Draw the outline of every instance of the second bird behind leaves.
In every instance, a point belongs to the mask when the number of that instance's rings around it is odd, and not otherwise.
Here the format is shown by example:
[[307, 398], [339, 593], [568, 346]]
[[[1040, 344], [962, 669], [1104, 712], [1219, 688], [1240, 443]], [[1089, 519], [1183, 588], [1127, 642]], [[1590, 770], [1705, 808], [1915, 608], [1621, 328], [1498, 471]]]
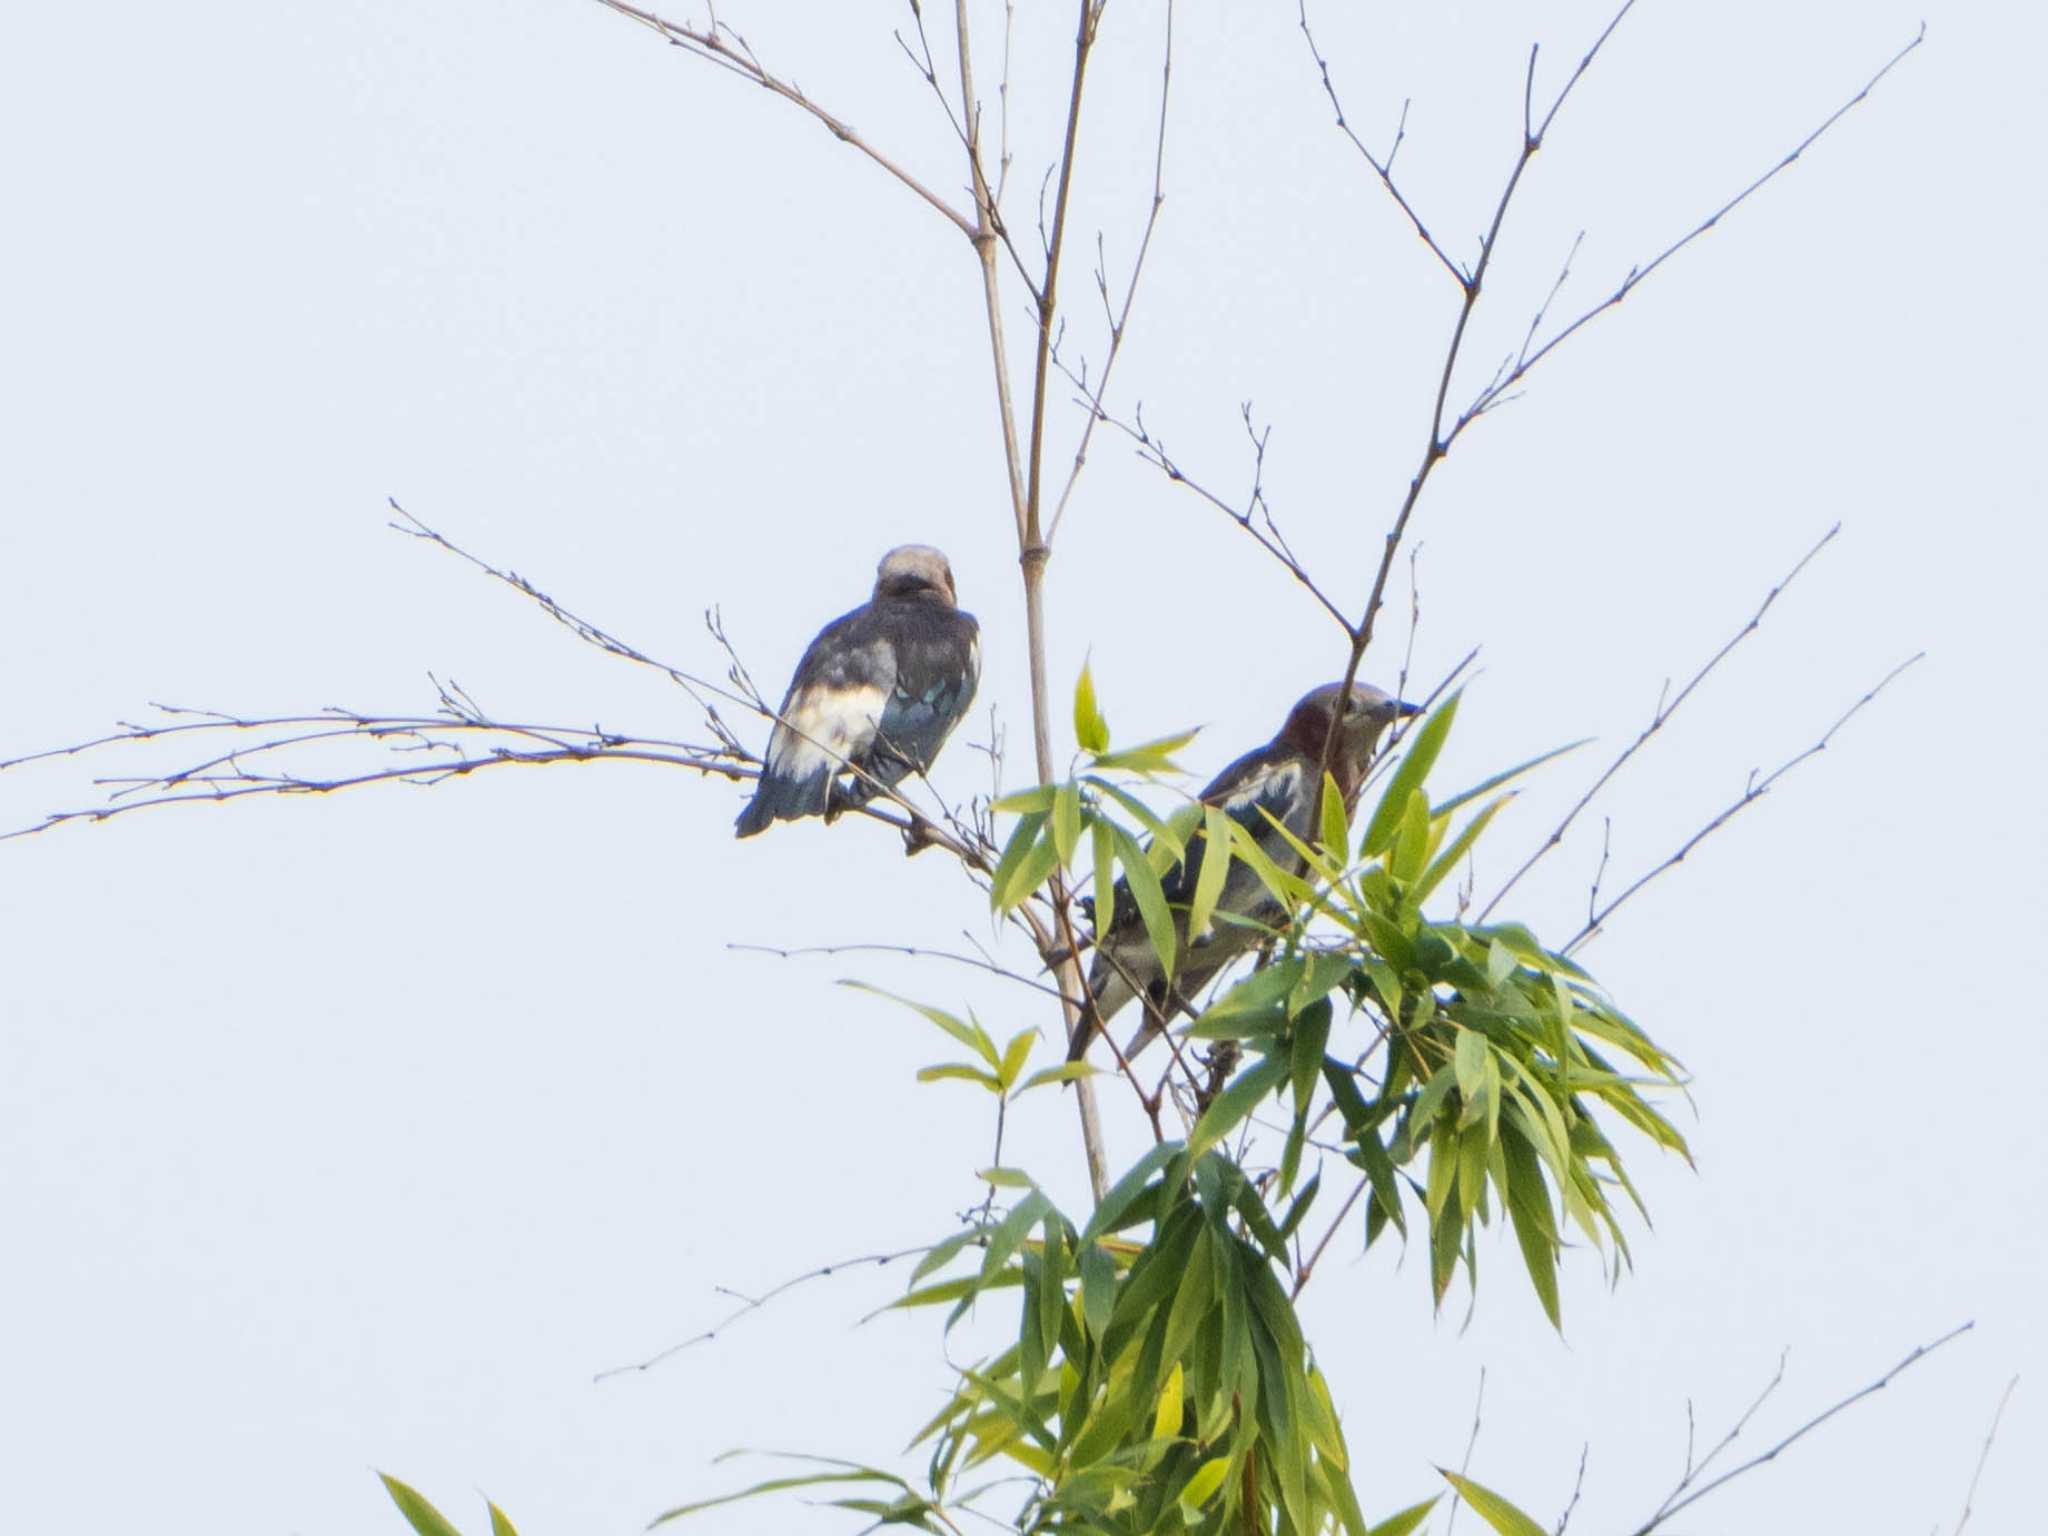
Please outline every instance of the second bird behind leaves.
[[881, 557], [871, 601], [829, 623], [807, 647], [782, 703], [753, 799], [736, 821], [737, 837], [761, 833], [774, 821], [821, 815], [828, 821], [913, 773], [927, 770], [974, 698], [979, 676], [978, 623], [957, 607], [953, 574], [944, 553], [927, 545], [903, 545]]
[[[1122, 1053], [1131, 1059], [1164, 1029], [1164, 1023], [1232, 960], [1260, 944], [1264, 930], [1279, 924], [1285, 913], [1249, 864], [1233, 859], [1216, 905], [1219, 920], [1191, 942], [1185, 928], [1206, 845], [1204, 836], [1192, 835], [1183, 860], [1163, 873], [1160, 884], [1174, 916], [1177, 953], [1171, 989], [1125, 879], [1116, 882], [1113, 911], [1105, 925], [1099, 913], [1095, 955], [1087, 981], [1103, 1024], [1142, 992], [1147, 1016]], [[1320, 765], [1345, 692], [1340, 682], [1314, 688], [1294, 705], [1277, 736], [1231, 763], [1200, 792], [1200, 802], [1225, 810], [1281, 868], [1296, 869], [1302, 862], [1267, 815], [1305, 843], [1315, 842]], [[1353, 683], [1328, 765], [1349, 816], [1355, 811], [1365, 774], [1382, 732], [1396, 720], [1422, 711], [1367, 684]], [[1077, 1027], [1069, 1059], [1081, 1059], [1093, 1037], [1094, 1019], [1085, 1019]]]

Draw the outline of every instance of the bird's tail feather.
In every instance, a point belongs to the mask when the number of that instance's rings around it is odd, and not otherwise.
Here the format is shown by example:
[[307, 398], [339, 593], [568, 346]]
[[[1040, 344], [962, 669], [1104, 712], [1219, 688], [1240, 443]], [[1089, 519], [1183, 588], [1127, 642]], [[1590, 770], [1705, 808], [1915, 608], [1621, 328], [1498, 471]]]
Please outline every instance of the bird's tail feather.
[[742, 838], [759, 834], [778, 818], [792, 820], [823, 813], [826, 808], [831, 776], [830, 764], [821, 764], [814, 772], [798, 777], [781, 777], [766, 771], [759, 781], [754, 798], [735, 821], [735, 836]]

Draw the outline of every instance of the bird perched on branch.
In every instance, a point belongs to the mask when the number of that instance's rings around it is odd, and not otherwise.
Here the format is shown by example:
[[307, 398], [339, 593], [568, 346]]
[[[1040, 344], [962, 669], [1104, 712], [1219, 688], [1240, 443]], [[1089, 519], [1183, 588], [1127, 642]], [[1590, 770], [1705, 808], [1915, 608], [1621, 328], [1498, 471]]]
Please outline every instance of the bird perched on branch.
[[957, 607], [954, 578], [944, 553], [927, 545], [903, 545], [882, 556], [871, 601], [825, 626], [806, 649], [778, 713], [754, 797], [736, 821], [736, 836], [748, 838], [775, 822], [822, 814], [828, 821], [910, 774], [927, 770], [975, 696], [979, 672], [978, 623]]
[[[1334, 724], [1339, 738], [1327, 764], [1349, 816], [1354, 811], [1369, 762], [1383, 730], [1395, 720], [1420, 713], [1419, 706], [1400, 701], [1367, 684], [1354, 683], [1339, 726], [1336, 715], [1345, 690], [1339, 682], [1315, 688], [1296, 703], [1275, 739], [1235, 760], [1201, 791], [1199, 802], [1225, 810], [1282, 869], [1298, 870], [1303, 862], [1268, 818], [1268, 813], [1304, 843], [1317, 841], [1319, 769]], [[1284, 911], [1249, 864], [1233, 858], [1216, 904], [1218, 919], [1207, 933], [1190, 937], [1185, 928], [1207, 845], [1205, 835], [1190, 835], [1183, 860], [1161, 875], [1162, 890], [1173, 912], [1177, 953], [1171, 989], [1125, 878], [1115, 884], [1113, 915], [1105, 929], [1098, 918], [1096, 954], [1087, 980], [1103, 1025], [1142, 991], [1147, 999], [1146, 1018], [1123, 1051], [1128, 1060], [1163, 1031], [1167, 1019], [1232, 960], [1260, 944], [1264, 931], [1284, 920]], [[1077, 1027], [1069, 1059], [1081, 1059], [1091, 1041], [1096, 1019], [1085, 1018]]]

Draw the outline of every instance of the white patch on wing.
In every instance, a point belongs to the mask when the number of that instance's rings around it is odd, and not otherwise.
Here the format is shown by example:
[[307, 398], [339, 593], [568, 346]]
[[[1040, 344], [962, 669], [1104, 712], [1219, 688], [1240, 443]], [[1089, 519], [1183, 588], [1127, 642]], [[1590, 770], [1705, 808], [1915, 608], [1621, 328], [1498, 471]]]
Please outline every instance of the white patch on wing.
[[879, 686], [865, 685], [839, 688], [813, 687], [790, 702], [784, 721], [778, 722], [769, 749], [770, 766], [778, 778], [805, 779], [822, 767], [832, 772], [872, 744], [888, 692]]
[[[1225, 802], [1224, 808], [1231, 813], [1243, 812], [1253, 816], [1254, 802], [1280, 800], [1290, 804], [1299, 798], [1303, 770], [1299, 762], [1291, 761], [1283, 766], [1257, 774]], [[1264, 830], [1264, 817], [1256, 817], [1258, 828]]]

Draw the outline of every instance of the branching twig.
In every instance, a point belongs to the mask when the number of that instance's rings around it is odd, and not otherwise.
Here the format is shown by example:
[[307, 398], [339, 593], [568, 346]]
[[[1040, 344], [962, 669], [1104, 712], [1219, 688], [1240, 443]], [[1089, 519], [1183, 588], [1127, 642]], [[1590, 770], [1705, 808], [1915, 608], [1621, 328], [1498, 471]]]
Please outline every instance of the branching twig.
[[1163, 179], [1172, 70], [1174, 0], [1168, 0], [1164, 8], [1164, 36], [1159, 113], [1154, 156], [1154, 177], [1151, 201], [1120, 309], [1110, 315], [1106, 267], [1099, 263], [1096, 276], [1109, 326], [1109, 342], [1103, 366], [1088, 404], [1088, 413], [1069, 472], [1044, 537], [1048, 544], [1053, 543], [1083, 468], [1096, 424], [1103, 419], [1101, 405], [1126, 334], [1133, 303], [1165, 198]]
[[1561, 952], [1569, 955], [1596, 935], [1616, 910], [1654, 880], [1682, 862], [1705, 839], [1766, 794], [1784, 776], [1804, 762], [1824, 751], [1843, 727], [1906, 670], [1922, 659], [1925, 653], [1918, 653], [1897, 665], [1844, 712], [1818, 740], [1759, 779], [1754, 772], [1741, 795], [1711, 819], [1662, 862], [1645, 873], [1595, 913]]
[[[1480, 1371], [1472, 1424], [1460, 1469], [1460, 1478], [1469, 1477], [1471, 1460], [1481, 1431], [1484, 1391], [1486, 1380], [1486, 1369], [1482, 1366]], [[1462, 1505], [1462, 1493], [1454, 1488], [1452, 1502], [1446, 1528], [1447, 1536], [1455, 1530], [1457, 1517]]]
[[1053, 987], [984, 957], [907, 945], [880, 943], [856, 943], [786, 947], [744, 942], [730, 942], [726, 947], [731, 951], [763, 954], [785, 959], [858, 953], [891, 953], [913, 958], [935, 958], [983, 970], [1065, 1002], [1079, 1003]]
[[1834, 524], [1769, 591], [1745, 624], [1700, 667], [1675, 696], [1661, 695], [1648, 725], [1612, 761], [1547, 836], [1482, 909], [1479, 920], [1483, 923], [1510, 891], [1562, 840], [1574, 822], [1617, 774], [1742, 642], [1755, 631], [1778, 598], [1840, 533], [1841, 523]]
[[1689, 1457], [1685, 1474], [1650, 1519], [1633, 1531], [1632, 1536], [1648, 1536], [1667, 1520], [1719, 1488], [1769, 1462], [1824, 1423], [1865, 1398], [1882, 1390], [1910, 1366], [1974, 1328], [1974, 1322], [1966, 1322], [1924, 1345], [1919, 1345], [1880, 1377], [1834, 1403], [1759, 1454], [1704, 1483], [1693, 1486], [1717, 1457], [1738, 1438], [1753, 1416], [1784, 1379], [1784, 1360], [1781, 1356], [1777, 1374], [1711, 1453], [1695, 1466]]
[[1974, 1503], [1980, 1481], [1994, 1443], [2005, 1410], [2018, 1384], [2019, 1378], [2016, 1374], [2008, 1383], [2001, 1396], [1994, 1414], [1968, 1488], [1963, 1509], [1951, 1536], [1961, 1536], [1972, 1516]]
[[863, 1255], [819, 1267], [788, 1279], [756, 1297], [747, 1297], [726, 1287], [716, 1287], [718, 1293], [740, 1300], [743, 1304], [712, 1327], [670, 1346], [639, 1362], [612, 1367], [598, 1372], [592, 1380], [602, 1382], [619, 1376], [645, 1372], [693, 1346], [715, 1340], [722, 1331], [791, 1290], [816, 1279], [829, 1277], [838, 1271], [858, 1266], [884, 1266], [898, 1259], [928, 1252], [929, 1245], [885, 1253]]
[[805, 95], [797, 86], [768, 72], [739, 35], [715, 19], [704, 30], [667, 21], [654, 13], [617, 0], [595, 0], [602, 5], [653, 30], [666, 41], [775, 94], [816, 118], [835, 138], [859, 151], [933, 208], [970, 239], [977, 237], [975, 227], [966, 217], [890, 157], [872, 146], [851, 126]]

